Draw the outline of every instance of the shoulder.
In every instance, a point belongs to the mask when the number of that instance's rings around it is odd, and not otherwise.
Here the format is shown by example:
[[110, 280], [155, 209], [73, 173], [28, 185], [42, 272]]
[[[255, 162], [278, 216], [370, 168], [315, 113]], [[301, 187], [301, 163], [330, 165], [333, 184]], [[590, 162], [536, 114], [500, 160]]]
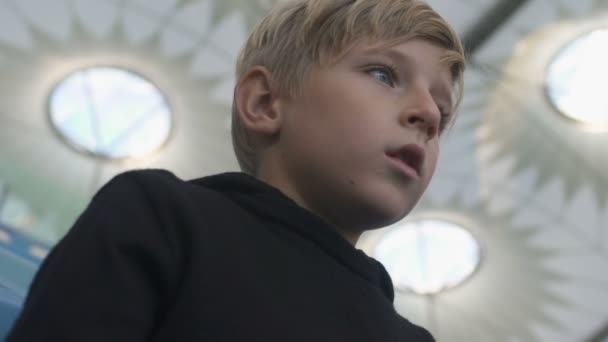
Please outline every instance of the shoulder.
[[161, 169], [142, 169], [128, 171], [115, 176], [102, 187], [95, 196], [94, 200], [102, 200], [109, 197], [113, 200], [124, 201], [128, 201], [136, 199], [155, 202], [159, 200], [163, 202], [171, 202], [170, 198], [181, 197], [188, 192], [188, 188], [193, 187], [190, 183], [179, 178], [170, 171]]
[[176, 197], [169, 193], [180, 193], [179, 187], [184, 182], [169, 171], [157, 169], [146, 169], [144, 170], [134, 170], [121, 173], [115, 176], [102, 186], [93, 197], [80, 218], [90, 223], [86, 225], [104, 226], [106, 230], [122, 232], [125, 226], [136, 227], [151, 226], [158, 222], [158, 216], [169, 208], [168, 204], [176, 201], [168, 197]]
[[158, 169], [131, 170], [116, 175], [103, 186], [94, 196], [87, 211], [101, 215], [119, 216], [125, 219], [132, 219], [136, 217], [143, 217], [154, 218], [156, 223], [167, 224], [195, 204], [196, 199], [191, 196], [189, 187], [193, 187], [187, 182], [182, 180], [169, 171]]
[[92, 211], [99, 213], [107, 213], [125, 218], [143, 217], [171, 231], [189, 232], [195, 234], [223, 234], [232, 230], [224, 227], [240, 227], [244, 221], [252, 220], [251, 214], [234, 199], [227, 187], [239, 187], [241, 183], [230, 181], [233, 177], [218, 175], [208, 176], [193, 180], [186, 181], [181, 179], [169, 171], [156, 169], [130, 171], [117, 175], [106, 184], [95, 196], [91, 204]]
[[113, 177], [99, 192], [107, 191], [109, 189], [113, 189], [125, 187], [126, 188], [146, 188], [151, 189], [173, 187], [185, 182], [177, 177], [171, 171], [160, 169], [142, 169], [138, 170], [133, 170], [121, 173]]
[[119, 202], [130, 207], [135, 206], [155, 211], [156, 215], [168, 214], [181, 217], [213, 212], [218, 210], [222, 212], [233, 204], [220, 190], [208, 185], [204, 180], [209, 179], [214, 179], [218, 176], [208, 176], [192, 181], [183, 180], [171, 172], [163, 169], [142, 169], [129, 171], [117, 175], [104, 185], [95, 196], [94, 202]]
[[116, 175], [99, 190], [60, 243], [62, 249], [73, 250], [79, 246], [96, 246], [110, 250], [124, 250], [137, 246], [139, 255], [145, 255], [155, 258], [163, 256], [162, 260], [172, 260], [182, 253], [184, 239], [188, 239], [187, 230], [179, 221], [190, 214], [181, 209], [189, 207], [192, 200], [179, 200], [179, 194], [184, 192], [181, 187], [187, 186], [187, 182], [181, 180], [169, 171], [153, 169], [129, 171]]

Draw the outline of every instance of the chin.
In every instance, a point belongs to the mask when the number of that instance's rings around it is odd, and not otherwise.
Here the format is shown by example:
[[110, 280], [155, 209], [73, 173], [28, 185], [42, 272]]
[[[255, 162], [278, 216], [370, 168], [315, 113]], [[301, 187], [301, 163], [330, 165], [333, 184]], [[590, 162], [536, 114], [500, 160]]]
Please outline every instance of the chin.
[[420, 197], [418, 194], [413, 194], [412, 192], [403, 190], [399, 191], [395, 191], [395, 187], [381, 195], [376, 204], [378, 212], [382, 214], [382, 220], [379, 220], [383, 227], [400, 221], [410, 213], [416, 205]]
[[395, 223], [401, 220], [407, 216], [411, 211], [411, 208], [407, 207], [407, 208], [400, 207], [398, 208], [392, 208], [392, 210], [387, 210], [383, 218], [379, 223], [378, 227], [384, 227]]
[[365, 222], [366, 224], [365, 230], [384, 227], [390, 225], [399, 221], [411, 212], [417, 201], [413, 201], [410, 199], [404, 199], [403, 196], [386, 196], [374, 196], [370, 198], [368, 196], [368, 200], [366, 208], [359, 211], [360, 215], [357, 215], [360, 222]]
[[[358, 182], [355, 188], [347, 184], [345, 188], [336, 189], [334, 193], [339, 195], [331, 198], [330, 202], [326, 203], [330, 207], [338, 211], [333, 212], [341, 218], [335, 221], [360, 231], [381, 228], [397, 222], [409, 214], [420, 198], [418, 189], [393, 182], [387, 182], [385, 178], [378, 180], [377, 177], [374, 181], [364, 182]], [[356, 179], [361, 179], [364, 177], [350, 177]], [[341, 203], [337, 207], [335, 203]]]

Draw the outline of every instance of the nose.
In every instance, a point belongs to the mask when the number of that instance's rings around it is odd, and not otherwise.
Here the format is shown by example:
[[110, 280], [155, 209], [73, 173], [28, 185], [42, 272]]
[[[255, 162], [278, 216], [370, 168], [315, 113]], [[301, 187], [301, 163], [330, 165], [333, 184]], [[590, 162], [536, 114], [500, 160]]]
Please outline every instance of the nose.
[[420, 89], [421, 90], [414, 91], [404, 98], [404, 102], [403, 109], [399, 118], [401, 126], [415, 129], [425, 136], [425, 140], [430, 140], [439, 134], [439, 128], [441, 117], [440, 111], [435, 101], [429, 91]]

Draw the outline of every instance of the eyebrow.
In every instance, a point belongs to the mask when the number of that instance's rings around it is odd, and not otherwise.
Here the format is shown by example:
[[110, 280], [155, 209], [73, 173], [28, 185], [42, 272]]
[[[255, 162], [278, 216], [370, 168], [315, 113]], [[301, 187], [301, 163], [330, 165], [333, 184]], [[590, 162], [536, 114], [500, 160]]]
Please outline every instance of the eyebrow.
[[[401, 65], [408, 67], [416, 64], [414, 58], [392, 47], [387, 48], [383, 47], [376, 47], [365, 50], [364, 54], [376, 54], [383, 55], [387, 57]], [[453, 87], [449, 83], [435, 80], [431, 87], [431, 94], [435, 94], [447, 103], [443, 104], [449, 108], [443, 108], [446, 112], [451, 112], [453, 108]]]

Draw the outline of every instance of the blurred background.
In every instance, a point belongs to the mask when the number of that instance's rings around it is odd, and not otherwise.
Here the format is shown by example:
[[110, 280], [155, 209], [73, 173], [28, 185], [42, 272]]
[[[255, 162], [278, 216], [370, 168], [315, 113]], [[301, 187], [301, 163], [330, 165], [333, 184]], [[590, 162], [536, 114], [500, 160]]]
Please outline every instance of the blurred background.
[[[608, 92], [608, 0], [430, 0], [431, 5], [454, 26], [466, 44], [469, 57], [464, 102], [456, 124], [444, 139], [438, 170], [432, 184], [414, 213], [398, 224], [364, 235], [357, 246], [386, 265], [396, 285], [396, 309], [411, 321], [429, 328], [439, 341], [608, 341]], [[136, 168], [167, 168], [186, 180], [238, 168], [230, 143], [230, 113], [236, 56], [249, 31], [275, 0], [0, 0], [0, 338], [13, 321], [35, 271], [51, 247], [62, 237], [99, 188], [117, 173]]]

